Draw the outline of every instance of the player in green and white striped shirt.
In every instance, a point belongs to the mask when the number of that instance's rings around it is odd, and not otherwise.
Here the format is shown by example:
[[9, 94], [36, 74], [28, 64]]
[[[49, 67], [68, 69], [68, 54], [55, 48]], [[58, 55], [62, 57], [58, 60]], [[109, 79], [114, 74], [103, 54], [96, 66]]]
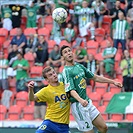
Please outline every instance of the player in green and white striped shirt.
[[118, 15], [119, 19], [118, 19], [115, 21], [114, 21], [112, 25], [113, 31], [114, 46], [114, 47], [118, 49], [118, 44], [121, 43], [123, 52], [126, 48], [126, 42], [128, 38], [128, 34], [129, 26], [128, 22], [124, 19], [124, 15], [123, 12], [119, 12]]
[[89, 98], [86, 93], [86, 78], [89, 78], [97, 82], [106, 83], [110, 83], [116, 85], [114, 86], [122, 87], [122, 84], [116, 81], [103, 77], [94, 74], [82, 65], [74, 62], [74, 56], [72, 51], [70, 47], [68, 46], [62, 46], [61, 48], [61, 52], [60, 52], [62, 57], [66, 63], [66, 65], [64, 68], [62, 73], [65, 85], [65, 91], [71, 95], [70, 99], [71, 105], [72, 113], [75, 119], [78, 124], [78, 129], [83, 132], [88, 133], [93, 133], [93, 125], [95, 125], [98, 129], [99, 131], [103, 133], [107, 133], [107, 128], [106, 124], [103, 119], [99, 112], [96, 108], [92, 103], [92, 102]]

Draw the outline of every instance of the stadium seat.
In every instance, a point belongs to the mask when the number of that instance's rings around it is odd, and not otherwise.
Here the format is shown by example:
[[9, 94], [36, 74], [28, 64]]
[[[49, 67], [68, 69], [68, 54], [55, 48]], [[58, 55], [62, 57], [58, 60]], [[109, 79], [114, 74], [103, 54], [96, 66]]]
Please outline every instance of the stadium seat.
[[8, 37], [8, 30], [3, 28], [0, 28], [0, 43], [3, 44], [6, 40]]
[[15, 95], [16, 93], [16, 78], [9, 78], [9, 90], [11, 90]]
[[23, 110], [23, 119], [26, 120], [33, 120], [34, 118], [34, 106], [30, 105], [29, 106], [25, 106]]
[[121, 88], [118, 87], [113, 84], [108, 85], [110, 86], [110, 90], [109, 88], [110, 92], [112, 92], [113, 94], [120, 93], [121, 92]]
[[92, 92], [92, 86], [90, 85], [88, 86], [87, 87], [86, 92], [89, 97], [90, 92], [91, 94]]
[[20, 91], [22, 92], [17, 92], [16, 97], [16, 105], [17, 105], [22, 108], [26, 106], [28, 101], [28, 92], [24, 91]]
[[17, 105], [12, 105], [9, 109], [8, 115], [8, 119], [11, 120], [19, 120], [20, 118], [21, 111], [21, 107]]
[[6, 107], [4, 105], [0, 105], [0, 121], [5, 119], [7, 111]]
[[131, 42], [130, 40], [129, 47], [129, 52], [132, 53], [133, 53], [133, 39]]
[[93, 54], [94, 56], [97, 52], [98, 48], [98, 42], [94, 41], [95, 40], [91, 40], [87, 42], [87, 50], [88, 54]]
[[95, 31], [95, 38], [98, 43], [102, 42], [104, 40], [105, 36], [105, 30], [102, 28], [97, 28]]
[[50, 30], [48, 28], [44, 27], [39, 29], [38, 30], [38, 35], [42, 35], [46, 37], [46, 40], [48, 40], [50, 36]]
[[121, 55], [118, 51], [115, 56], [115, 64], [114, 69], [118, 68], [119, 66], [119, 64], [121, 60]]
[[108, 114], [106, 112], [105, 114], [106, 106], [102, 105], [104, 106], [100, 106], [97, 108], [101, 114], [104, 120], [108, 120]]
[[60, 74], [63, 70], [64, 68], [64, 66], [60, 66], [59, 70]]
[[50, 53], [53, 49], [53, 48], [56, 43], [54, 40], [50, 40], [46, 41], [48, 42], [48, 52]]
[[17, 28], [14, 28], [10, 30], [10, 35], [9, 33], [10, 39], [11, 41], [13, 37], [16, 36], [17, 32]]
[[97, 53], [99, 54], [94, 55], [96, 60], [101, 61], [103, 61], [102, 53]]
[[103, 99], [102, 100], [102, 104], [105, 106], [107, 106], [112, 97], [113, 97], [114, 93], [110, 92], [106, 92], [102, 97]]
[[120, 80], [122, 82], [123, 81], [122, 72], [119, 66], [117, 69], [115, 67], [116, 74], [116, 78]]
[[34, 66], [34, 62], [35, 60], [33, 54], [34, 53], [29, 52], [25, 54], [24, 57], [27, 61], [28, 60], [30, 67]]
[[109, 16], [105, 15], [104, 15], [103, 19], [102, 28], [106, 30], [104, 31], [108, 34], [110, 34], [110, 31], [111, 27], [110, 29], [112, 21], [112, 20]]
[[10, 45], [11, 40], [7, 40], [3, 43], [3, 47], [4, 53], [8, 53], [8, 49]]
[[74, 115], [73, 117], [72, 112], [70, 108], [70, 121], [74, 121]]
[[101, 95], [100, 94], [96, 92], [91, 92], [93, 93], [89, 93], [89, 97], [92, 101], [95, 106], [98, 107], [100, 105]]
[[39, 17], [37, 20], [37, 28], [42, 28], [42, 17]]
[[24, 34], [27, 38], [28, 37], [32, 34], [32, 35], [36, 34], [36, 30], [33, 28], [27, 28], [24, 30]]
[[119, 114], [115, 113], [117, 114], [111, 114], [111, 120], [115, 122], [118, 122], [123, 120], [123, 114]]
[[128, 115], [127, 113], [125, 117], [127, 121], [132, 122], [133, 122], [133, 113], [128, 113]]
[[108, 84], [106, 83], [100, 83], [96, 82], [95, 85], [94, 89], [95, 91], [96, 92], [100, 94], [101, 95], [105, 94], [106, 93], [108, 88]]
[[62, 40], [59, 45], [61, 47], [64, 45], [70, 46], [71, 48], [71, 44], [66, 41], [67, 40]]
[[44, 26], [50, 30], [51, 33], [53, 26], [53, 20], [52, 16], [46, 16], [44, 22]]
[[42, 76], [42, 72], [43, 68], [42, 66], [32, 66], [30, 70], [30, 74], [31, 78], [40, 77]]

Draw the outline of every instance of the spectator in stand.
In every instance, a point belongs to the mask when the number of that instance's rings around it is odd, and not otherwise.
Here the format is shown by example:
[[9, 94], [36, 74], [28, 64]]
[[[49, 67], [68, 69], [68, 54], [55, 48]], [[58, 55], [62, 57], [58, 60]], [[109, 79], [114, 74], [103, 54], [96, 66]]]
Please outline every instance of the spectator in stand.
[[21, 22], [22, 10], [24, 7], [19, 5], [10, 5], [9, 7], [12, 11], [12, 24], [13, 28], [19, 28], [21, 26]]
[[3, 28], [7, 29], [9, 32], [12, 28], [12, 12], [8, 5], [4, 5], [6, 6], [2, 7], [2, 16]]
[[128, 10], [127, 17], [127, 21], [129, 22], [130, 26], [130, 34], [131, 32], [130, 36], [131, 34], [130, 39], [133, 40], [133, 0], [131, 5], [132, 7], [132, 8]]
[[39, 38], [38, 42], [36, 44], [33, 48], [34, 58], [35, 56], [35, 63], [36, 61], [35, 65], [39, 65], [43, 66], [43, 65], [48, 59], [48, 44], [43, 35], [40, 35]]
[[92, 7], [94, 8], [95, 12], [95, 19], [94, 24], [95, 22], [95, 27], [97, 27], [97, 22], [98, 24], [98, 28], [101, 28], [102, 27], [103, 17], [103, 16], [106, 11], [104, 3], [103, 4], [102, 0], [96, 0], [92, 2]]
[[98, 75], [99, 73], [99, 62], [96, 60], [95, 59], [93, 54], [89, 54], [88, 57], [88, 61], [87, 66], [88, 70], [92, 72], [93, 73]]
[[133, 91], [133, 58], [131, 58], [129, 53], [128, 50], [125, 50], [124, 53], [124, 58], [121, 62], [120, 65], [121, 71], [122, 69], [123, 81], [123, 85], [126, 93], [127, 92]]
[[17, 31], [16, 36], [12, 37], [14, 38], [12, 39], [10, 45], [11, 43], [11, 46], [16, 44], [18, 47], [18, 49], [22, 49], [23, 53], [26, 47], [27, 41], [26, 36], [22, 33], [22, 29], [21, 28], [17, 28], [16, 33]]
[[28, 17], [27, 22], [27, 28], [37, 28], [36, 22], [37, 18], [37, 10], [41, 7], [39, 6], [44, 6], [45, 4], [46, 3], [36, 4], [35, 5], [35, 1], [30, 1], [28, 6], [26, 6], [27, 12], [27, 19]]
[[112, 46], [111, 42], [107, 40], [106, 42], [107, 46], [108, 47], [104, 49], [102, 56], [103, 56], [103, 60], [100, 64], [100, 75], [103, 76], [104, 70], [105, 67], [105, 72], [107, 73], [110, 78], [115, 78], [113, 77], [114, 75], [114, 65], [115, 61], [114, 60], [117, 50], [116, 48]]
[[114, 47], [118, 49], [118, 45], [120, 42], [122, 46], [122, 50], [123, 52], [126, 48], [126, 43], [128, 42], [129, 36], [129, 26], [128, 22], [124, 19], [124, 15], [123, 12], [119, 12], [118, 15], [119, 19], [117, 19], [117, 20], [113, 22], [112, 26], [113, 30], [113, 37], [114, 43]]
[[68, 9], [69, 5], [69, 4], [68, 0], [54, 0], [55, 6], [55, 8], [59, 8], [60, 7], [66, 9]]
[[15, 62], [13, 64], [13, 69], [16, 70], [16, 91], [18, 92], [23, 91], [27, 91], [27, 88], [25, 84], [25, 78], [29, 77], [28, 76], [28, 73], [29, 65], [28, 61], [23, 58], [23, 54], [20, 52], [18, 52], [17, 55], [17, 60], [15, 60]]
[[82, 8], [79, 10], [75, 12], [71, 12], [69, 13], [78, 15], [79, 30], [81, 38], [82, 37], [86, 37], [88, 34], [88, 30], [90, 30], [91, 34], [91, 39], [94, 39], [95, 29], [93, 22], [94, 14], [94, 10], [88, 7], [88, 2], [84, 0], [82, 3]]
[[7, 70], [8, 66], [8, 60], [4, 58], [4, 53], [2, 50], [0, 53], [0, 88], [2, 88], [4, 90], [8, 90], [9, 89], [8, 82]]
[[37, 36], [38, 38], [37, 34], [33, 35], [32, 33], [27, 40], [27, 46], [25, 50], [25, 53], [29, 52], [33, 52], [33, 49], [36, 44], [38, 40]]
[[56, 67], [60, 67], [62, 64], [63, 66], [63, 64], [60, 53], [60, 49], [59, 45], [56, 44], [51, 52], [50, 52], [48, 61], [46, 63], [47, 66]]
[[67, 28], [65, 28], [64, 32], [64, 36], [66, 40], [70, 43], [73, 41], [74, 41], [75, 37], [74, 25], [73, 22], [69, 21], [67, 24]]
[[74, 59], [75, 61], [85, 66], [86, 68], [87, 66], [87, 50], [80, 45], [75, 45], [76, 51], [75, 49]]
[[[34, 111], [34, 118], [37, 119], [42, 119], [42, 121], [45, 117], [46, 111], [46, 102], [36, 102], [35, 100]], [[35, 83], [33, 91], [35, 92], [33, 93], [36, 93], [43, 88], [46, 87], [42, 82], [42, 81], [37, 80]]]
[[12, 47], [11, 51], [8, 55], [9, 66], [7, 70], [7, 73], [9, 77], [13, 77], [16, 76], [16, 70], [13, 70], [12, 66], [15, 60], [17, 60], [18, 47], [17, 44], [13, 44]]
[[115, 5], [115, 7], [114, 8], [110, 10], [110, 18], [112, 18], [112, 24], [115, 20], [119, 19], [118, 14], [120, 11], [123, 12], [124, 16], [126, 16], [125, 12], [122, 8], [121, 10], [120, 4], [121, 4], [120, 0], [116, 0]]

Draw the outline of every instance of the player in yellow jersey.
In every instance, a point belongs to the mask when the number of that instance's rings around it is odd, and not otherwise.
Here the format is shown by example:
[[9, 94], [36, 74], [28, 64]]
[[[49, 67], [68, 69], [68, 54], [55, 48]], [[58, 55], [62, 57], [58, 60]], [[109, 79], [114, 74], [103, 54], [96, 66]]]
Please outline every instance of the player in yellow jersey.
[[36, 133], [69, 133], [69, 119], [70, 107], [70, 103], [68, 97], [68, 96], [65, 92], [64, 84], [62, 82], [58, 82], [58, 78], [56, 73], [55, 73], [54, 69], [50, 67], [47, 67], [43, 69], [43, 77], [47, 80], [49, 84], [48, 86], [43, 88], [35, 94], [34, 94], [33, 90], [34, 86], [34, 82], [32, 81], [28, 84], [29, 92], [29, 99], [30, 101], [45, 102], [47, 103], [47, 109], [44, 121], [42, 123], [38, 129], [37, 128]]

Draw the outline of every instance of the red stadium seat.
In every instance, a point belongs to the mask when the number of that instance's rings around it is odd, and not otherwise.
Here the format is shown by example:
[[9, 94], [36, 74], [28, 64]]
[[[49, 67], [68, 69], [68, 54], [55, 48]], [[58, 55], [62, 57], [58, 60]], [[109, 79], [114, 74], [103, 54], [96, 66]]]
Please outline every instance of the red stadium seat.
[[16, 92], [16, 78], [10, 78], [9, 81], [9, 90], [11, 90], [15, 96]]
[[117, 114], [111, 114], [111, 120], [115, 122], [118, 122], [123, 120], [123, 114], [119, 114], [115, 113]]
[[105, 15], [104, 15], [103, 19], [102, 28], [106, 30], [105, 31], [108, 35], [110, 32], [110, 28], [111, 30], [110, 26], [111, 27], [112, 20], [109, 16]]
[[53, 20], [52, 16], [46, 16], [44, 22], [44, 26], [50, 30], [51, 33], [53, 26]]
[[94, 87], [95, 92], [100, 93], [98, 94], [102, 95], [106, 93], [108, 88], [108, 84], [106, 83], [100, 83], [96, 82], [95, 85], [95, 89]]
[[10, 30], [10, 41], [15, 35], [16, 37], [17, 32], [17, 28], [14, 28]]
[[133, 53], [133, 39], [131, 42], [130, 40], [129, 47], [129, 52], [132, 53]]
[[11, 40], [7, 40], [3, 43], [3, 47], [4, 53], [8, 53], [8, 49], [10, 45]]
[[5, 106], [4, 105], [0, 105], [0, 120], [4, 120], [6, 116], [7, 110]]
[[60, 74], [63, 70], [64, 68], [64, 66], [60, 66], [59, 70]]
[[89, 97], [92, 101], [95, 106], [98, 107], [100, 103], [101, 97], [101, 95], [100, 94], [96, 92], [91, 92], [93, 93], [89, 93]]
[[92, 86], [90, 85], [88, 86], [87, 87], [86, 92], [89, 97], [90, 92], [91, 94], [92, 92]]
[[132, 122], [133, 122], [133, 113], [129, 113], [125, 115], [127, 116], [125, 117], [127, 121]]
[[6, 40], [8, 37], [8, 30], [3, 28], [0, 28], [0, 43], [2, 43], [3, 44]]
[[108, 120], [108, 114], [106, 112], [105, 114], [106, 106], [102, 105], [104, 106], [99, 106], [97, 109], [99, 110], [104, 120]]
[[23, 119], [26, 120], [33, 120], [34, 118], [34, 106], [30, 105], [29, 106], [25, 106], [23, 110]]
[[74, 121], [74, 116], [73, 116], [70, 108], [70, 121]]
[[50, 40], [46, 41], [48, 42], [48, 49], [49, 53], [53, 50], [54, 46], [56, 43], [54, 40]]
[[32, 35], [36, 34], [36, 30], [33, 28], [26, 28], [24, 31], [25, 36], [28, 37], [32, 34]]
[[38, 30], [38, 35], [42, 35], [46, 37], [47, 41], [49, 38], [50, 34], [50, 30], [48, 28], [44, 27], [39, 29]]
[[99, 61], [103, 61], [102, 53], [99, 53], [95, 55], [95, 59]]
[[103, 95], [103, 101], [102, 99], [103, 103], [102, 101], [103, 105], [107, 106], [112, 97], [113, 97], [114, 93], [110, 92], [108, 92]]
[[21, 111], [21, 107], [17, 105], [14, 105], [9, 108], [8, 117], [9, 120], [19, 120], [20, 118]]
[[87, 50], [88, 54], [92, 54], [95, 55], [97, 53], [98, 49], [98, 42], [94, 41], [95, 40], [91, 40], [87, 42]]
[[27, 61], [28, 59], [28, 61], [30, 65], [30, 67], [34, 66], [34, 62], [35, 60], [33, 54], [34, 53], [29, 52], [25, 54], [24, 57]]
[[32, 66], [30, 70], [30, 76], [33, 78], [42, 76], [42, 72], [43, 68], [42, 66]]
[[104, 40], [105, 36], [105, 30], [102, 28], [97, 28], [95, 31], [95, 38], [98, 43], [102, 42]]
[[113, 94], [120, 93], [121, 92], [121, 88], [118, 87], [112, 84], [110, 84], [110, 92], [115, 93]]
[[64, 45], [70, 46], [71, 48], [71, 44], [66, 41], [67, 40], [62, 40], [59, 45], [61, 47]]
[[22, 108], [26, 106], [28, 101], [28, 92], [24, 91], [20, 91], [22, 92], [18, 92], [16, 95], [16, 105], [17, 105]]
[[121, 60], [121, 54], [118, 52], [117, 51], [115, 58], [115, 64], [114, 68], [119, 68], [119, 64]]

